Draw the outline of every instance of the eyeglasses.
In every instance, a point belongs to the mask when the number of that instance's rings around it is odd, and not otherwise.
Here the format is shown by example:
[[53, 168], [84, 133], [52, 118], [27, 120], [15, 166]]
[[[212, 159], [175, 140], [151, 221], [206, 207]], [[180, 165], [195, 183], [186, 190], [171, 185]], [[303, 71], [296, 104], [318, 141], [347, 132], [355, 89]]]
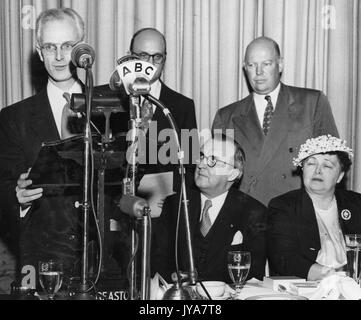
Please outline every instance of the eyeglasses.
[[152, 58], [154, 62], [159, 64], [163, 62], [166, 54], [162, 54], [158, 53], [152, 55], [145, 52], [135, 53], [134, 51], [133, 54], [137, 56], [142, 60], [148, 62], [149, 62], [151, 58]]
[[64, 53], [70, 53], [75, 45], [79, 43], [80, 42], [66, 42], [62, 43], [46, 43], [39, 47], [44, 51], [45, 54], [50, 55], [55, 55], [58, 49], [59, 46], [60, 48], [60, 50]]
[[230, 165], [230, 166], [234, 167], [235, 166], [231, 164], [222, 160], [218, 159], [213, 155], [207, 156], [205, 156], [203, 152], [200, 152], [200, 157], [198, 161], [198, 163], [203, 162], [201, 161], [206, 160], [206, 164], [211, 168], [215, 167], [218, 162]]

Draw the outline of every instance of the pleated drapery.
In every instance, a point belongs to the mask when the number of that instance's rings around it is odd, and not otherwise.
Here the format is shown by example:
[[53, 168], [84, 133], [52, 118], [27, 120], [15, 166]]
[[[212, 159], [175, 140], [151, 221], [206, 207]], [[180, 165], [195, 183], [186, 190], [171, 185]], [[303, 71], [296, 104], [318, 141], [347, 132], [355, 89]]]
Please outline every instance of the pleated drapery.
[[0, 109], [32, 95], [41, 83], [35, 52], [35, 20], [39, 13], [47, 8], [72, 7], [84, 18], [86, 25], [86, 42], [93, 46], [97, 55], [93, 70], [96, 84], [107, 84], [116, 65], [116, 60], [128, 53], [130, 40], [134, 32], [143, 27], [155, 27], [165, 34], [168, 54], [163, 79], [172, 88], [194, 99], [199, 129], [210, 127], [217, 109], [248, 95], [248, 90], [242, 66], [243, 57], [247, 44], [256, 37], [263, 35], [271, 37], [279, 43], [285, 64], [282, 80], [286, 84], [323, 90], [329, 98], [340, 134], [356, 151], [349, 182], [351, 189], [361, 192], [361, 151], [359, 146], [361, 141], [361, 115], [359, 109], [361, 86], [359, 74], [361, 70], [360, 39], [360, 24], [361, 2], [357, 0], [0, 0]]

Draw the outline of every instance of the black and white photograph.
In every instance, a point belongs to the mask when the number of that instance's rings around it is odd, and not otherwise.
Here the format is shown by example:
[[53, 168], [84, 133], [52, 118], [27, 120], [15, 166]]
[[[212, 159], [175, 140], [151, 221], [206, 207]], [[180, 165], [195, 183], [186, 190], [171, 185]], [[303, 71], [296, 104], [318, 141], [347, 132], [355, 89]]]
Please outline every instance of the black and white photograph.
[[131, 307], [136, 319], [159, 318], [225, 318], [233, 309], [254, 303], [249, 300], [303, 300], [306, 307], [309, 300], [361, 300], [361, 78], [361, 0], [0, 0], [0, 300], [116, 300], [118, 305], [136, 301]]

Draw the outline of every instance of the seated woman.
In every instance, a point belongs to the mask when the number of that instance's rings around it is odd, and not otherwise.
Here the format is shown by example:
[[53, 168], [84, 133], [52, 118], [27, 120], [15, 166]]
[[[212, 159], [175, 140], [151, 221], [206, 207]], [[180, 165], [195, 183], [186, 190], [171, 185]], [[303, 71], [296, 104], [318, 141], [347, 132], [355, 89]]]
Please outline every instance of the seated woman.
[[310, 280], [320, 280], [331, 273], [341, 270], [347, 263], [344, 235], [351, 233], [361, 233], [361, 194], [335, 187], [341, 181], [350, 167], [353, 151], [347, 147], [345, 141], [328, 135], [324, 135], [306, 141], [301, 147], [297, 158], [293, 159], [294, 166], [301, 167], [304, 187], [287, 193], [272, 199], [269, 204], [268, 229], [268, 255], [271, 272], [281, 275], [296, 276]]

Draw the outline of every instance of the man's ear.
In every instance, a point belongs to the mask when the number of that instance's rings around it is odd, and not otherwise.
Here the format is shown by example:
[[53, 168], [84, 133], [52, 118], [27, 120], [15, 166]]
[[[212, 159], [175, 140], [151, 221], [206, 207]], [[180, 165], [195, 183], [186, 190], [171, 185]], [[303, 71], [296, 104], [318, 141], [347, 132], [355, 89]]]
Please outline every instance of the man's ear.
[[241, 170], [237, 168], [233, 168], [231, 172], [228, 177], [228, 181], [231, 182], [235, 181], [237, 178], [242, 176], [242, 172]]
[[282, 73], [284, 68], [284, 59], [285, 58], [281, 57], [279, 58], [278, 59], [279, 73]]
[[41, 61], [44, 62], [44, 60], [42, 52], [40, 48], [41, 47], [36, 46], [36, 49], [38, 54]]

